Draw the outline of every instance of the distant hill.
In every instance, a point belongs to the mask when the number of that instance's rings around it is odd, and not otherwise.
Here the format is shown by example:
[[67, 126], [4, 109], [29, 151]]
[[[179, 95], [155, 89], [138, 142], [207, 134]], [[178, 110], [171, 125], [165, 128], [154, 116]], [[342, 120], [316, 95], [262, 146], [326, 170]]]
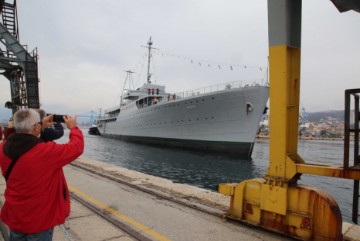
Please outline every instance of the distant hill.
[[306, 113], [306, 119], [309, 121], [316, 122], [314, 121], [319, 121], [322, 119], [332, 118], [336, 119], [340, 121], [344, 121], [344, 111], [342, 110], [338, 111], [328, 111], [318, 112]]

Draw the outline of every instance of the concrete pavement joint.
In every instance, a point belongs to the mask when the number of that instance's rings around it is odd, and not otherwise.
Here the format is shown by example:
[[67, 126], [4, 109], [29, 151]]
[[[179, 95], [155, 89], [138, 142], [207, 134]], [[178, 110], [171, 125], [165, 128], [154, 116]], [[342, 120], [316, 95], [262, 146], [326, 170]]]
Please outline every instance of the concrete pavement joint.
[[[132, 236], [139, 240], [146, 241], [154, 240], [167, 241], [171, 240], [148, 227], [124, 215], [104, 204], [96, 200], [84, 193], [69, 185], [71, 192], [72, 197], [111, 223], [118, 227]], [[150, 240], [147, 236], [153, 237]], [[116, 216], [116, 219], [112, 218]]]

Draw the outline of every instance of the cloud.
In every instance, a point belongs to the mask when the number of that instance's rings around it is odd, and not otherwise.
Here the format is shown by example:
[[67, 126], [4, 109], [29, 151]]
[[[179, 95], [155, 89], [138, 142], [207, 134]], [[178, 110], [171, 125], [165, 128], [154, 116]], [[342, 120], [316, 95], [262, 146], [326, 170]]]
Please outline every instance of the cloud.
[[[183, 57], [164, 57], [155, 55], [151, 71], [157, 83], [166, 85], [169, 91], [184, 91], [229, 81], [258, 79], [263, 73], [244, 71], [229, 71], [230, 67], [217, 68], [205, 68], [209, 62], [215, 67], [217, 62], [232, 65], [267, 66], [268, 47], [267, 4], [262, 0], [225, 1], [207, 0], [189, 1], [162, 0], [150, 1], [77, 0], [49, 1], [31, 0], [33, 1], [18, 1], [18, 8], [21, 43], [28, 45], [29, 49], [37, 47], [40, 55], [39, 69], [40, 73], [41, 102], [43, 106], [57, 106], [62, 111], [89, 111], [100, 108], [108, 108], [119, 103], [119, 97], [126, 75], [124, 71], [137, 66], [134, 81], [138, 87], [145, 81], [146, 61], [146, 49], [142, 47], [152, 35], [155, 47], [163, 53], [168, 53]], [[301, 92], [301, 101], [307, 111], [316, 111], [332, 109], [342, 109], [343, 91], [347, 88], [359, 88], [360, 69], [358, 65], [360, 61], [360, 32], [357, 25], [360, 19], [360, 15], [353, 12], [340, 14], [330, 1], [303, 1]], [[190, 64], [187, 59], [202, 60], [202, 66]], [[1, 80], [1, 95], [9, 90], [3, 87], [6, 81]]]

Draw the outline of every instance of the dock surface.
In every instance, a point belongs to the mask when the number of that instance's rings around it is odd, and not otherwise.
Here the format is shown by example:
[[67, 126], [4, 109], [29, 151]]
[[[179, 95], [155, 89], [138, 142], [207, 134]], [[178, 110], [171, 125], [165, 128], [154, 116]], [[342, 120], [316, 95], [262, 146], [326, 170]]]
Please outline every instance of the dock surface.
[[[74, 241], [153, 240], [197, 240], [201, 241], [238, 240], [292, 240], [286, 237], [257, 228], [222, 218], [229, 205], [229, 197], [207, 190], [187, 185], [174, 183], [169, 180], [148, 175], [112, 165], [83, 158], [79, 158], [73, 165], [68, 165], [64, 169], [72, 197], [71, 202], [71, 214], [65, 224], [66, 233], [60, 226], [55, 227], [54, 241], [68, 241], [67, 233]], [[360, 227], [344, 222], [343, 231], [345, 240], [360, 240]], [[0, 182], [1, 202], [4, 198], [5, 181], [2, 177]], [[6, 241], [6, 231], [4, 236]]]

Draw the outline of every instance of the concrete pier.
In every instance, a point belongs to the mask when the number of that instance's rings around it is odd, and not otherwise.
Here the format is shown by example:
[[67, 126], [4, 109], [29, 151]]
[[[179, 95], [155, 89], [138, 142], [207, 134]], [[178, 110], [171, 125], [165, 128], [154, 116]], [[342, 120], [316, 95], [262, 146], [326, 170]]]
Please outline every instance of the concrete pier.
[[[243, 225], [242, 223], [229, 221], [220, 217], [229, 207], [229, 197], [207, 190], [187, 185], [174, 183], [169, 180], [144, 174], [138, 172], [83, 158], [79, 158], [75, 163], [75, 166], [70, 165], [65, 168], [65, 174], [67, 178], [70, 190], [75, 196], [80, 197], [111, 216], [131, 230], [139, 234], [145, 240], [255, 240], [290, 240], [283, 236], [252, 227]], [[138, 240], [102, 218], [86, 207], [72, 198], [71, 214], [65, 224], [67, 232], [73, 240], [84, 241], [121, 240], [119, 241]], [[343, 229], [345, 240], [360, 240], [360, 227], [344, 222]], [[132, 185], [141, 187], [141, 191], [132, 187], [80, 169], [76, 166], [80, 166], [90, 169], [102, 174], [119, 180], [128, 182]], [[180, 201], [217, 215], [211, 215], [174, 202], [157, 197], [147, 192], [156, 192], [176, 201]], [[55, 227], [54, 241], [69, 240], [61, 227]], [[1, 203], [4, 198], [5, 181], [2, 177], [0, 183]]]

